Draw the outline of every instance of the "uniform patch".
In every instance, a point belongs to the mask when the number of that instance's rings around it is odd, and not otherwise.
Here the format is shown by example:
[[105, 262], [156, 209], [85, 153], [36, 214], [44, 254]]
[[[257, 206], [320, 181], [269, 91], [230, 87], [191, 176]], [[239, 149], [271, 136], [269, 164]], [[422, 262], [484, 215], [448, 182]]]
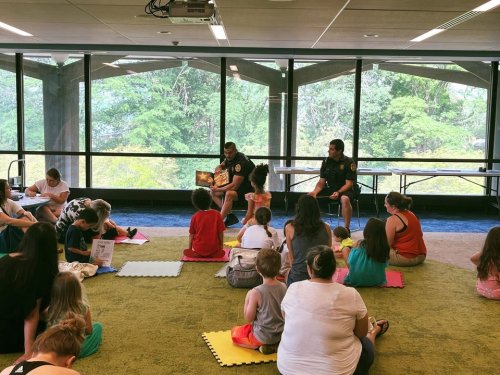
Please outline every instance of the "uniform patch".
[[342, 172], [344, 170], [345, 166], [344, 164], [340, 164], [339, 168]]
[[234, 168], [237, 173], [239, 173], [241, 170], [241, 166], [240, 164], [236, 164]]
[[354, 163], [352, 163], [350, 167], [351, 171], [354, 171], [352, 172], [356, 171], [356, 164]]

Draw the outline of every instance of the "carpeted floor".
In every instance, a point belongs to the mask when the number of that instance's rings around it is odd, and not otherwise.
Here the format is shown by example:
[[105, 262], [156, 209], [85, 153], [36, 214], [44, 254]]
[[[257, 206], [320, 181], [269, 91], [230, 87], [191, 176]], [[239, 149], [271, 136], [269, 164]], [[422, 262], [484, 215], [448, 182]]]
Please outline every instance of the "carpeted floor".
[[[221, 267], [221, 263], [185, 263], [180, 276], [176, 278], [120, 278], [111, 273], [84, 280], [94, 319], [104, 324], [104, 339], [98, 354], [77, 361], [74, 368], [84, 374], [236, 374], [278, 374], [275, 364], [248, 365], [221, 369], [201, 337], [201, 332], [225, 330], [243, 322], [243, 304], [246, 290], [230, 288], [225, 279], [214, 278], [215, 272]], [[500, 314], [500, 303], [483, 299], [475, 294], [475, 272], [438, 261], [429, 259], [423, 266], [402, 269], [406, 287], [402, 289], [382, 288], [359, 288], [370, 314], [380, 318], [390, 319], [389, 332], [377, 341], [377, 357], [370, 374], [496, 374], [499, 355], [500, 329], [496, 323]], [[178, 260], [188, 240], [185, 236], [179, 237], [179, 231], [186, 233], [186, 229], [172, 229], [144, 228], [146, 234], [160, 236], [141, 246], [129, 245], [116, 245], [113, 264], [117, 269], [128, 260]], [[441, 246], [447, 245], [441, 252], [467, 253], [469, 248], [477, 248], [482, 239], [475, 234], [463, 235], [444, 234], [426, 238], [428, 247], [439, 254]], [[0, 369], [8, 365], [18, 355], [0, 355]]]
[[[112, 218], [119, 224], [123, 226], [156, 227], [185, 227], [189, 226], [190, 219], [194, 212], [194, 209], [189, 207], [157, 207], [143, 206], [139, 207], [131, 206], [123, 206], [113, 205]], [[425, 213], [415, 212], [421, 220], [423, 232], [475, 233], [485, 233], [493, 226], [499, 225], [500, 217], [494, 213], [490, 214], [468, 213], [443, 214]], [[272, 227], [280, 230], [288, 219], [293, 218], [292, 211], [285, 215], [285, 210], [273, 209]], [[369, 218], [375, 215], [371, 212], [360, 212], [361, 229]], [[337, 218], [325, 218], [323, 219], [330, 223], [333, 227], [337, 226]], [[353, 218], [352, 223], [352, 228], [358, 228], [357, 218]], [[239, 211], [234, 213], [241, 219], [244, 217], [244, 212]], [[383, 219], [387, 218], [388, 214], [382, 211], [380, 217]], [[241, 228], [241, 224], [239, 223], [233, 226], [235, 228]]]

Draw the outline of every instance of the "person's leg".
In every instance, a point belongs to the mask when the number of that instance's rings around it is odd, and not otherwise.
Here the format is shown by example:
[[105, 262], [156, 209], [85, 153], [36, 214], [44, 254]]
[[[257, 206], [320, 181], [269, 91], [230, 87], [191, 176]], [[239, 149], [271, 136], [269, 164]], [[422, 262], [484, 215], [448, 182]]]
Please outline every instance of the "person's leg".
[[253, 328], [251, 323], [247, 323], [246, 325], [233, 327], [231, 330], [231, 337], [234, 344], [243, 347], [251, 349], [257, 349], [263, 344], [255, 338], [252, 332]]
[[350, 198], [348, 195], [342, 195], [340, 199], [341, 199], [342, 216], [343, 216], [344, 222], [344, 227], [348, 229], [350, 228], [350, 224], [352, 216], [352, 206]]
[[[375, 335], [372, 336], [370, 332], [368, 335], [360, 339], [362, 346], [362, 350], [354, 375], [363, 375], [367, 374], [370, 368], [374, 361], [375, 355]], [[367, 336], [370, 335], [370, 337]]]
[[222, 209], [223, 203], [222, 198], [224, 195], [224, 193], [222, 192], [216, 192], [210, 191], [211, 196], [214, 203], [221, 209]]
[[102, 327], [101, 323], [92, 323], [92, 333], [86, 336], [84, 341], [82, 344], [80, 353], [78, 357], [83, 358], [93, 354], [97, 352], [101, 343], [102, 339]]
[[237, 200], [238, 196], [237, 192], [231, 190], [226, 192], [223, 204], [221, 208], [221, 215], [223, 219], [230, 213], [231, 213], [233, 202]]
[[426, 257], [425, 255], [420, 255], [414, 258], [407, 258], [398, 253], [397, 250], [391, 249], [390, 252], [390, 258], [389, 263], [390, 265], [404, 267], [415, 266], [424, 262], [425, 261]]
[[53, 224], [55, 224], [56, 223], [58, 218], [50, 207], [46, 205], [46, 206], [39, 207], [37, 210], [37, 215], [36, 215], [40, 220], [47, 221]]

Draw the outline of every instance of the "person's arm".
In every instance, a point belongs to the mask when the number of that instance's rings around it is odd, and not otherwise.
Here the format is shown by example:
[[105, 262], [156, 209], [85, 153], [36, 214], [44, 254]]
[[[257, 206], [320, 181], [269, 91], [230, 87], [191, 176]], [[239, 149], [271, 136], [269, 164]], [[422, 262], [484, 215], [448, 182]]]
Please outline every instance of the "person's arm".
[[45, 197], [49, 198], [54, 202], [58, 204], [62, 204], [62, 203], [66, 202], [67, 199], [69, 195], [69, 191], [67, 191], [59, 194], [55, 194], [47, 192], [41, 194], [42, 197]]
[[244, 318], [247, 322], [251, 322], [255, 319], [258, 305], [259, 305], [260, 299], [260, 294], [257, 290], [253, 289], [247, 293], [245, 300], [244, 311]]
[[392, 216], [387, 219], [385, 228], [387, 237], [388, 243], [391, 248], [393, 248], [393, 246], [396, 230], [396, 223], [397, 225], [396, 219]]
[[219, 243], [220, 249], [223, 249], [224, 245], [224, 232], [222, 231], [220, 231], [218, 237], [219, 235]]
[[471, 262], [477, 266], [478, 266], [480, 262], [480, 258], [482, 253], [483, 252], [479, 251], [477, 252], [471, 256], [470, 261], [471, 259]]
[[38, 192], [38, 189], [35, 183], [31, 186], [26, 188], [25, 191], [25, 196], [30, 197], [35, 197]]
[[86, 324], [85, 330], [85, 334], [88, 335], [92, 333], [93, 329], [92, 324], [92, 320], [91, 316], [90, 307], [87, 306], [85, 317], [85, 326]]
[[188, 248], [192, 250], [192, 246], [194, 237], [194, 234], [189, 234], [189, 243]]
[[349, 268], [350, 268], [348, 261], [348, 259], [351, 249], [351, 248], [347, 246], [341, 249], [342, 255], [343, 258], [348, 269]]
[[353, 331], [355, 336], [356, 336], [360, 339], [361, 339], [367, 335], [368, 331], [368, 314], [366, 314], [362, 319], [358, 320], [356, 320], [354, 329]]
[[294, 256], [293, 248], [292, 245], [292, 241], [294, 233], [294, 228], [292, 224], [290, 222], [285, 228], [285, 234], [286, 242], [288, 250], [288, 256], [290, 264], [291, 265], [293, 264]]
[[333, 199], [337, 199], [343, 194], [347, 192], [352, 189], [353, 183], [353, 181], [351, 180], [346, 180], [345, 184], [335, 192], [331, 195], [332, 200]]
[[237, 235], [237, 239], [240, 244], [241, 244], [243, 236], [247, 228], [245, 226], [241, 228]]
[[32, 222], [37, 222], [36, 218], [34, 217], [32, 213], [23, 209], [20, 210], [15, 213], [18, 215], [18, 218], [24, 218]]
[[325, 178], [322, 178], [320, 177], [315, 187], [308, 195], [310, 195], [314, 197], [316, 197], [318, 193], [319, 193], [324, 189], [326, 182]]
[[328, 237], [328, 241], [327, 246], [331, 248], [332, 248], [332, 231], [329, 225], [325, 223], [324, 222], [325, 227], [325, 231], [326, 231]]
[[72, 247], [68, 247], [68, 250], [73, 253], [78, 254], [85, 256], [90, 256], [91, 254], [91, 250], [82, 250], [78, 248]]
[[41, 299], [37, 299], [35, 306], [33, 309], [24, 320], [24, 354], [18, 358], [15, 362], [16, 364], [24, 360], [29, 359], [32, 353], [32, 345], [35, 339], [36, 332], [39, 321], [39, 317], [40, 315], [39, 311], [41, 303]]
[[253, 199], [247, 199], [248, 205], [247, 211], [245, 216], [242, 222], [243, 225], [247, 223], [254, 215], [255, 205], [255, 203]]
[[217, 173], [218, 172], [221, 170], [224, 170], [226, 168], [225, 161], [225, 160], [219, 164], [215, 169], [214, 171]]
[[0, 212], [0, 222], [5, 223], [3, 224], [11, 225], [17, 227], [23, 228], [25, 227], [29, 227], [34, 224], [34, 222], [24, 218], [22, 219], [13, 218], [6, 214], [1, 211]]

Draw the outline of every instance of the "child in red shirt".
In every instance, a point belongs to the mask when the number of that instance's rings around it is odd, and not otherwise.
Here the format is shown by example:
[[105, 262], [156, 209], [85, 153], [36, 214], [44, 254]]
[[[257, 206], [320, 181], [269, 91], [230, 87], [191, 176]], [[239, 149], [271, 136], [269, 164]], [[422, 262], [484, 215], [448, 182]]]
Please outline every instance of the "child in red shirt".
[[200, 188], [192, 192], [191, 200], [194, 207], [199, 210], [191, 217], [189, 233], [189, 248], [183, 252], [186, 257], [216, 258], [224, 256], [223, 243], [223, 232], [225, 228], [222, 218], [219, 212], [210, 208], [212, 199], [208, 190]]

